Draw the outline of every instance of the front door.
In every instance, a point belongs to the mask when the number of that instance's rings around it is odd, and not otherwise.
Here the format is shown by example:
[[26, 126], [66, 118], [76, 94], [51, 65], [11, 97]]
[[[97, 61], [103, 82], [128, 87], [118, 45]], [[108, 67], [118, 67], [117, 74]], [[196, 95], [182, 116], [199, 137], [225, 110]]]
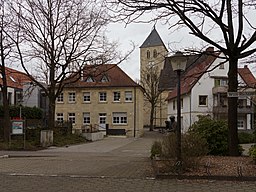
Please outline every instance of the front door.
[[106, 113], [99, 113], [99, 130], [103, 132], [105, 136], [106, 134]]

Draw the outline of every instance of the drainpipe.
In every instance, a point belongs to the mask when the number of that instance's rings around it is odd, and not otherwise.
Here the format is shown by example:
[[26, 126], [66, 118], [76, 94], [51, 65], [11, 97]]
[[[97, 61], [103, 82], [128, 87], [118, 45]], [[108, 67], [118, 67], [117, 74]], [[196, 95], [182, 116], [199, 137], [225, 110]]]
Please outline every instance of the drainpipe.
[[136, 99], [136, 87], [134, 87], [134, 137], [136, 137], [136, 113], [137, 115], [136, 110], [136, 102], [137, 104]]

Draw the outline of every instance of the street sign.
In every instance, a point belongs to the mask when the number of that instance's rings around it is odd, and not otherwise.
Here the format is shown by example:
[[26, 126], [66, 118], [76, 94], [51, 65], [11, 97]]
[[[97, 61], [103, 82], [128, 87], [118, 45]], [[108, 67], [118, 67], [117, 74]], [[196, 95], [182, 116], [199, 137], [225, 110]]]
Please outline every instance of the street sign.
[[256, 95], [256, 93], [254, 92], [228, 92], [227, 95], [229, 97], [241, 97], [242, 96], [243, 97]]

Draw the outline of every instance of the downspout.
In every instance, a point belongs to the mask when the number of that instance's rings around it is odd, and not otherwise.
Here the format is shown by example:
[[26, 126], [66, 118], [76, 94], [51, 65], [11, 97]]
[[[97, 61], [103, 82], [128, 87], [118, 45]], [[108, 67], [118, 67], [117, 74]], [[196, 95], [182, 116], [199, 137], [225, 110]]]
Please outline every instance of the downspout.
[[191, 112], [192, 107], [191, 104], [192, 106], [191, 102], [192, 104], [191, 100], [192, 102], [191, 96], [191, 92], [190, 95], [190, 126], [191, 128], [192, 116], [192, 110]]
[[136, 95], [136, 87], [134, 87], [134, 137], [136, 137], [136, 113], [137, 115], [136, 110], [137, 110], [136, 105], [137, 103], [136, 98], [137, 100]]

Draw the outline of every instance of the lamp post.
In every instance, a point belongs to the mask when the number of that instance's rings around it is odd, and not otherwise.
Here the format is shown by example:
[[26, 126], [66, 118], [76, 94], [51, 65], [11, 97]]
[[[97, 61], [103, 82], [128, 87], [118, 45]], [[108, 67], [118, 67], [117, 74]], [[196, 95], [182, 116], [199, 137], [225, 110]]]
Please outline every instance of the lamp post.
[[182, 161], [181, 154], [181, 111], [180, 90], [180, 81], [181, 72], [185, 70], [187, 61], [186, 57], [180, 52], [176, 52], [173, 56], [170, 57], [170, 60], [173, 70], [177, 72], [177, 94], [177, 118], [176, 137], [176, 154], [177, 162], [181, 162]]

